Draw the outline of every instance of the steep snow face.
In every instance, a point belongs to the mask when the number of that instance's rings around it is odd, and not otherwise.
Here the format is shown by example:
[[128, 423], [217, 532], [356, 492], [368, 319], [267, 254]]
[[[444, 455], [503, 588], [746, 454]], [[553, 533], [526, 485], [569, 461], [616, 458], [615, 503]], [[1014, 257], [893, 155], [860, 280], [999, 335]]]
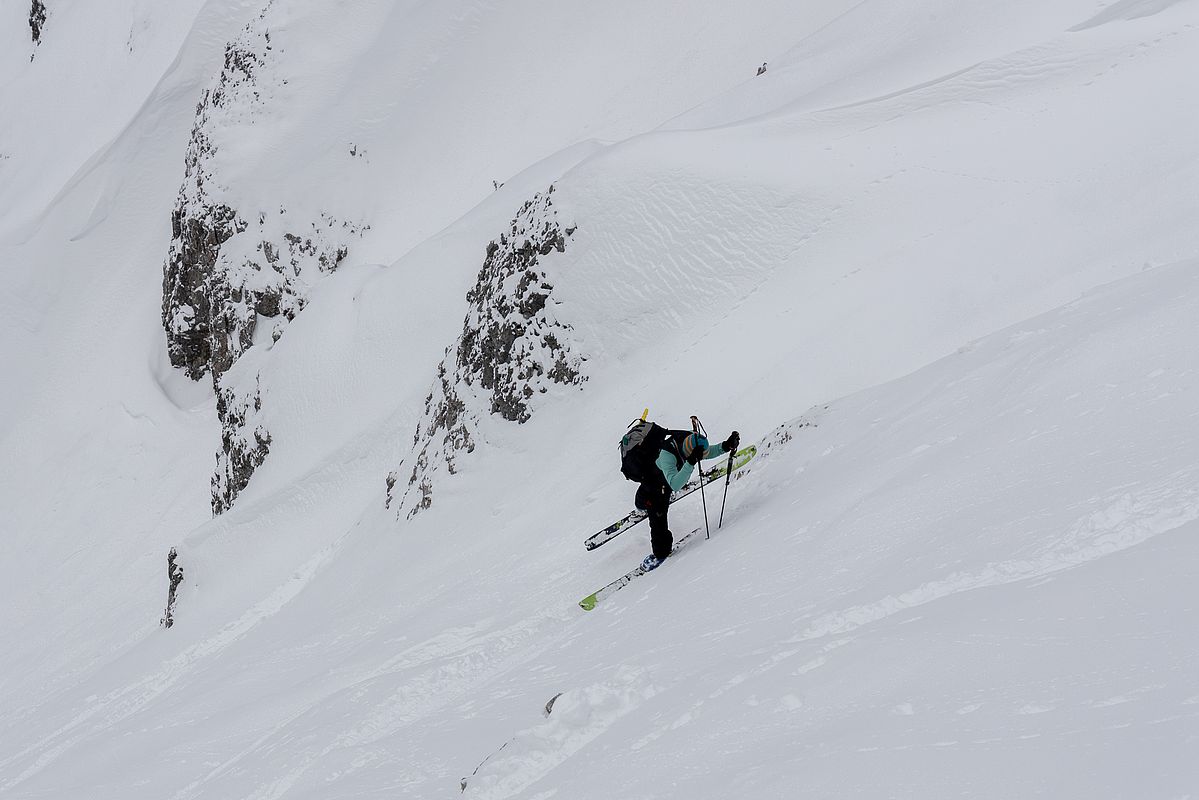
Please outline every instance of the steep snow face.
[[[1188, 666], [1199, 653], [1189, 620], [1199, 501], [1188, 443], [1195, 437], [1199, 374], [1186, 360], [1199, 316], [1196, 261], [1146, 272], [983, 340], [907, 378], [821, 407], [759, 441], [762, 455], [731, 491], [723, 529], [588, 615], [573, 603], [645, 551], [633, 531], [593, 555], [572, 538], [525, 531], [513, 480], [476, 492], [472, 510], [434, 505], [410, 530], [450, 537], [379, 536], [388, 525], [372, 514], [230, 618], [187, 615], [188, 638], [149, 640], [113, 669], [139, 676], [139, 683], [86, 701], [104, 680], [93, 679], [46, 708], [55, 728], [6, 763], [25, 791], [51, 791], [61, 780], [32, 762], [40, 752], [72, 753], [72, 778], [108, 794], [102, 780], [137, 773], [146, 791], [208, 797], [251, 794], [267, 785], [279, 796], [364, 795], [402, 781], [401, 797], [450, 793], [465, 779], [466, 797], [527, 797], [553, 791], [586, 797], [653, 796], [671, 789], [702, 798], [822, 793], [857, 796], [1053, 791], [1067, 797], [1183, 794], [1194, 779], [1190, 757], [1199, 720], [1199, 683]], [[206, 592], [241, 595], [248, 577], [275, 574], [265, 553], [238, 578], [200, 558]], [[675, 526], [699, 526], [701, 510], [693, 503], [674, 510]], [[429, 523], [438, 515], [469, 524], [469, 532]], [[602, 488], [603, 471], [588, 470], [584, 483]], [[247, 556], [245, 544], [226, 541], [221, 549]], [[542, 708], [561, 691], [547, 719]], [[130, 790], [119, 777], [110, 792]]]
[[[1193, 607], [1195, 372], [1199, 114], [1193, 101], [1198, 19], [1193, 3], [882, 2], [713, 4], [685, 15], [651, 4], [213, 2], [172, 11], [177, 57], [136, 109], [122, 105], [71, 140], [89, 166], [39, 185], [30, 205], [2, 218], [4, 362], [0, 527], [6, 534], [0, 581], [15, 596], [0, 617], [0, 791], [18, 796], [161, 797], [578, 797], [1187, 795], [1199, 778], [1189, 764], [1198, 729]], [[640, 527], [591, 554], [581, 539], [628, 509], [633, 487], [616, 474], [615, 439], [646, 404], [668, 426], [699, 412], [715, 437], [737, 427], [762, 453], [729, 491], [722, 529], [586, 614], [576, 602], [638, 562], [648, 545]], [[4, 81], [44, 67], [71, 15], [53, 7], [36, 59], [5, 60]], [[676, 535], [702, 527], [703, 500], [692, 497], [671, 511]], [[33, 133], [5, 140], [18, 174], [32, 175]], [[329, 218], [331, 270], [301, 238]], [[166, 337], [168, 332], [207, 319], [206, 338]], [[157, 627], [170, 591], [174, 626]]]
[[[168, 211], [182, 175], [182, 156], [200, 85], [195, 76], [218, 66], [224, 39], [245, 22], [228, 22], [233, 3], [210, 4], [197, 14], [197, 3], [48, 4], [48, 21], [36, 60], [29, 62], [27, 49], [0, 48], [3, 70], [0, 107], [31, 112], [0, 115], [0, 194], [0, 365], [0, 529], [3, 535], [0, 580], [9, 609], [0, 620], [5, 697], [55, 692], [157, 624], [142, 615], [137, 586], [160, 595], [170, 544], [209, 516], [207, 483], [219, 430], [213, 421], [211, 392], [189, 386], [167, 366], [159, 317], [162, 259], [169, 241]], [[20, 26], [29, 4], [5, 3], [0, 36], [29, 31]], [[124, 43], [134, 29], [133, 53]]]
[[[744, 80], [746, 63], [826, 21], [828, 14], [779, 5], [674, 18], [672, 10], [629, 3], [606, 10], [584, 4], [547, 11], [538, 4], [370, 2], [354, 6], [259, 0], [158, 3], [147, 0], [48, 7], [48, 26], [32, 63], [27, 3], [5, 0], [0, 35], [0, 106], [43, 112], [0, 116], [0, 342], [6, 379], [0, 383], [1, 527], [22, 559], [3, 558], [1, 581], [20, 597], [38, 597], [37, 611], [3, 619], [8, 663], [40, 665], [11, 686], [17, 695], [31, 685], [54, 686], [142, 634], [155, 616], [131, 611], [164, 585], [167, 549], [235, 494], [268, 439], [272, 455], [253, 472], [260, 498], [309, 479], [330, 486], [322, 464], [351, 463], [333, 483], [349, 493], [327, 508], [322, 536], [341, 525], [350, 509], [381, 502], [385, 474], [402, 460], [445, 346], [460, 332], [463, 303], [489, 243], [525, 201], [598, 146], [588, 136], [629, 136]], [[218, 166], [221, 200], [264, 234], [242, 237], [237, 254], [261, 266], [269, 243], [291, 268], [287, 234], [305, 238], [332, 208], [338, 219], [376, 223], [336, 274], [306, 269], [302, 295], [331, 313], [243, 352], [221, 388], [189, 385], [170, 369], [161, 320], [163, 264], [171, 249], [171, 214], [186, 180], [188, 146], [204, 90], [218, 85], [228, 48], [265, 14], [277, 43], [269, 115], [238, 129], [254, 109], [233, 109], [213, 136], [229, 135]], [[427, 236], [482, 200], [474, 221], [425, 242]], [[389, 275], [362, 265], [373, 260], [389, 263], [412, 251]], [[219, 428], [213, 410], [221, 401], [237, 424]], [[249, 319], [229, 338], [240, 352]]]
[[[163, 320], [171, 362], [195, 378], [210, 374], [216, 386], [222, 433], [211, 497], [214, 513], [228, 510], [269, 454], [270, 429], [246, 423], [246, 411], [266, 404], [259, 374], [223, 379], [236, 360], [258, 340], [277, 340], [310, 298], [313, 288], [348, 257], [390, 260], [467, 210], [515, 172], [587, 138], [623, 138], [650, 128], [712, 93], [711, 80], [723, 87], [743, 81], [732, 73], [737, 51], [778, 44], [769, 26], [787, 20], [803, 31], [823, 25], [825, 14], [780, 6], [684, 19], [636, 3], [596, 11], [580, 4], [571, 16], [519, 4], [465, 4], [426, 9], [406, 3], [371, 2], [348, 10], [293, 0], [270, 0], [226, 48], [223, 68], [200, 99], [186, 158], [186, 174], [172, 216], [172, 241], [164, 272]], [[621, 57], [590, 57], [616, 19], [626, 28]], [[756, 42], [718, 46], [719, 21], [753, 32]], [[696, 52], [668, 46], [669, 41], [710, 46], [719, 55], [698, 59]], [[667, 33], [667, 42], [644, 36], [645, 28]], [[686, 80], [661, 81], [687, 68]]]
[[169, 70], [186, 37], [193, 31], [203, 0], [185, 0], [167, 5], [146, 0], [116, 0], [104, 3], [50, 3], [7, 0], [0, 7], [0, 103], [6, 111], [0, 122], [0, 241], [27, 238], [44, 221], [44, 209], [70, 185], [73, 177], [89, 160], [118, 136]]
[[[711, 399], [720, 408], [772, 408], [756, 424], [782, 418], [797, 400], [806, 405], [902, 374], [998, 327], [1070, 300], [1086, 287], [1191, 255], [1196, 241], [1185, 219], [1199, 213], [1199, 167], [1188, 141], [1197, 119], [1187, 84], [1166, 78], [1193, 33], [1186, 9], [1174, 5], [1153, 16], [1089, 27], [1090, 11], [1043, 40], [1024, 40], [1012, 51], [940, 74], [949, 64], [938, 59], [907, 87], [895, 87], [891, 72], [874, 66], [888, 33], [846, 17], [815, 38], [861, 36], [861, 48], [838, 53], [879, 78], [871, 91], [851, 84], [813, 110], [807, 101], [711, 129], [662, 131], [616, 146], [582, 164], [559, 183], [561, 206], [580, 221], [577, 276], [604, 271], [606, 280], [562, 286], [563, 302], [578, 301], [580, 335], [619, 360], [638, 351], [649, 362], [669, 351], [671, 368], [646, 395], [682, 412], [710, 393], [677, 379], [710, 368], [712, 351], [736, 354], [718, 366], [728, 383], [745, 389]], [[796, 83], [806, 67], [784, 61], [753, 82], [807, 90]], [[996, 36], [1000, 41], [1038, 27], [1023, 19]], [[913, 62], [936, 48], [911, 48]], [[1041, 23], [1060, 21], [1056, 8]]]

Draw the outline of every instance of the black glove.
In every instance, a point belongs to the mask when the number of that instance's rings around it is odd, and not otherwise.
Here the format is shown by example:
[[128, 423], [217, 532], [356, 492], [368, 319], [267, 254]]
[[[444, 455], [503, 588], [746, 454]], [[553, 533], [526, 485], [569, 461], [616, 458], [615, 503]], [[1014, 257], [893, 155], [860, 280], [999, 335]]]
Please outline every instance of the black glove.
[[740, 441], [739, 433], [737, 431], [733, 431], [727, 439], [722, 444], [724, 452], [733, 453], [738, 449]]

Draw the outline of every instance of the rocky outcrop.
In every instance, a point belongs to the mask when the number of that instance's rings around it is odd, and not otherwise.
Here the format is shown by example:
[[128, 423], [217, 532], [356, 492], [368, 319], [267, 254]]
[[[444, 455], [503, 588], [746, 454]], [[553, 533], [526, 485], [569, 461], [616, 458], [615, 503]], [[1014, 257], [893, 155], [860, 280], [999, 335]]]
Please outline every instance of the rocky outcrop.
[[[240, 221], [232, 208], [222, 205], [202, 205], [195, 207], [181, 194], [172, 216], [172, 238], [170, 254], [164, 273], [163, 302], [163, 323], [167, 333], [169, 357], [173, 366], [184, 368], [191, 379], [198, 380], [211, 370], [216, 380], [223, 371], [212, 371], [213, 330], [214, 306], [219, 309], [232, 295], [226, 283], [219, 291], [212, 284], [219, 281], [215, 268], [222, 244], [238, 232], [246, 229], [245, 221]], [[233, 333], [226, 329], [222, 335], [228, 337]], [[192, 162], [189, 152], [189, 170]]]
[[222, 426], [222, 448], [217, 454], [217, 466], [211, 481], [211, 505], [214, 516], [228, 510], [248, 484], [253, 473], [263, 462], [269, 453], [271, 437], [261, 423], [260, 414], [262, 409], [261, 390], [256, 380], [253, 394], [248, 396], [226, 387], [217, 387], [217, 410]]
[[264, 114], [273, 90], [285, 82], [274, 70], [271, 36], [261, 20], [247, 27], [239, 39], [227, 45], [223, 68], [216, 82], [201, 96], [185, 157], [185, 176], [171, 216], [172, 239], [164, 269], [162, 316], [171, 362], [197, 381], [209, 372], [216, 382], [253, 343], [260, 318], [273, 321], [271, 336], [277, 340], [286, 324], [304, 307], [309, 286], [323, 273], [333, 272], [348, 253], [350, 241], [358, 237], [365, 226], [349, 223], [322, 212], [314, 219], [296, 219], [283, 204], [265, 209], [240, 209], [236, 191], [222, 179], [221, 143], [233, 140]]
[[240, 389], [224, 385], [223, 377], [243, 354], [255, 344], [269, 345], [278, 339], [307, 302], [311, 286], [338, 267], [367, 226], [338, 219], [329, 213], [295, 214], [282, 202], [268, 208], [248, 207], [235, 183], [225, 176], [236, 173], [224, 159], [223, 151], [252, 127], [269, 119], [274, 96], [288, 81], [279, 74], [275, 49], [266, 19], [273, 4], [268, 2], [261, 15], [227, 46], [221, 73], [200, 99], [185, 156], [185, 175], [171, 215], [172, 238], [163, 272], [162, 318], [170, 361], [196, 381], [210, 376], [217, 393], [217, 408], [223, 431], [217, 471], [212, 480], [214, 514], [226, 510], [267, 454], [270, 437], [259, 423], [247, 427], [247, 409], [261, 409], [261, 393], [257, 387]]
[[[450, 474], [457, 472], [460, 454], [473, 452], [480, 438], [480, 423], [491, 415], [522, 424], [532, 417], [534, 398], [547, 392], [552, 385], [577, 386], [587, 379], [582, 370], [585, 359], [570, 347], [571, 328], [554, 314], [553, 285], [545, 268], [553, 254], [564, 252], [574, 228], [562, 226], [552, 205], [553, 186], [524, 204], [513, 219], [509, 231], [488, 245], [478, 280], [466, 296], [468, 309], [458, 341], [446, 350], [415, 433], [399, 513], [410, 517], [432, 504], [435, 479], [441, 468]], [[390, 508], [402, 476], [399, 469], [387, 477], [386, 505]]]
[[172, 627], [174, 623], [173, 615], [177, 598], [177, 591], [184, 578], [183, 568], [178, 562], [178, 555], [175, 548], [171, 548], [167, 557], [168, 591], [168, 598], [164, 613], [160, 621], [161, 626], [168, 629]]
[[40, 44], [43, 29], [47, 19], [47, 10], [42, 0], [32, 0], [31, 10], [29, 16], [29, 23], [31, 30], [32, 40], [35, 45]]

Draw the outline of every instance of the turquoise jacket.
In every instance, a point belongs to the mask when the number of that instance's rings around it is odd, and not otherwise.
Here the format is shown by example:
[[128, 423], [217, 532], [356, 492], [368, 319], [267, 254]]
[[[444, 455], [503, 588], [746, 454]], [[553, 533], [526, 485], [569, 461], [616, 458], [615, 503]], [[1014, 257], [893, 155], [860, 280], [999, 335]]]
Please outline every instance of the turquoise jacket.
[[[656, 460], [656, 465], [664, 476], [672, 491], [676, 491], [684, 486], [690, 478], [694, 470], [694, 466], [684, 460], [682, 468], [677, 468], [677, 457], [671, 450], [663, 448]], [[722, 443], [710, 443], [703, 455], [703, 459], [711, 459], [726, 454]]]

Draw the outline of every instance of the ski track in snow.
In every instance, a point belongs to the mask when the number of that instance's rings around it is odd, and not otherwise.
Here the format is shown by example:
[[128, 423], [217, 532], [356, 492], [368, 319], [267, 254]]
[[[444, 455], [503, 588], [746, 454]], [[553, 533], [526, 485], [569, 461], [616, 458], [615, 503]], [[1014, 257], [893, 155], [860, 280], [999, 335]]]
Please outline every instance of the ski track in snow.
[[791, 644], [847, 633], [895, 614], [963, 592], [1040, 578], [1137, 546], [1157, 535], [1169, 532], [1199, 518], [1199, 491], [1193, 488], [1199, 480], [1199, 469], [1185, 469], [1155, 488], [1109, 498], [1107, 507], [1079, 520], [1047, 553], [1035, 560], [1015, 560], [988, 565], [978, 572], [954, 574], [942, 580], [932, 581], [897, 595], [891, 595], [874, 602], [827, 614], [812, 622], [802, 634], [785, 641]]
[[[338, 688], [322, 696], [315, 704], [307, 705], [230, 758], [172, 796], [175, 800], [203, 796], [221, 779], [235, 775], [236, 770], [260, 757], [283, 751], [285, 767], [277, 777], [248, 796], [258, 800], [271, 800], [285, 795], [311, 768], [336, 751], [363, 751], [415, 723], [430, 718], [446, 708], [461, 705], [476, 688], [556, 643], [552, 632], [560, 628], [566, 616], [565, 611], [519, 622], [507, 627], [488, 629], [481, 624], [446, 631], [409, 647], [375, 667], [338, 677]], [[305, 719], [320, 715], [325, 708], [342, 706], [359, 709], [345, 726], [325, 725], [331, 739], [328, 744], [314, 748], [294, 745], [295, 739], [304, 737]], [[329, 728], [342, 728], [334, 734]]]
[[33, 763], [0, 788], [11, 788], [50, 765], [81, 739], [94, 735], [136, 714], [188, 676], [200, 670], [205, 660], [221, 652], [231, 644], [245, 637], [257, 626], [275, 614], [302, 591], [316, 574], [334, 558], [347, 533], [295, 571], [291, 578], [235, 620], [213, 635], [188, 647], [161, 666], [159, 670], [90, 703], [89, 709], [58, 729], [2, 762], [0, 766], [7, 767], [32, 754], [38, 753]]
[[598, 737], [621, 718], [633, 712], [659, 692], [645, 670], [621, 667], [610, 681], [564, 692], [555, 700], [549, 722], [519, 733], [486, 761], [480, 775], [466, 779], [465, 796], [482, 800], [501, 800], [520, 794]]

